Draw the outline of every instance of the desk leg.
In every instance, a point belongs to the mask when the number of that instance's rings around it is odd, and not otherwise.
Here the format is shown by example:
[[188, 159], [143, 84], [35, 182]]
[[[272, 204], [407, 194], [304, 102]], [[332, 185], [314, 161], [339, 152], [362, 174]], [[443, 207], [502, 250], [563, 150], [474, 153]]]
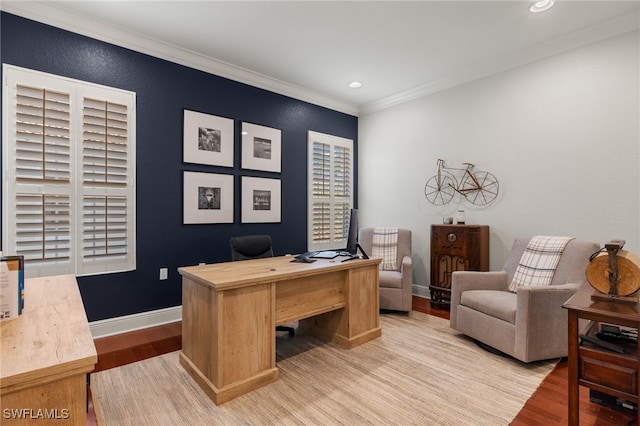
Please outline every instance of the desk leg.
[[227, 290], [218, 292], [208, 286], [183, 278], [183, 332], [182, 341], [183, 345], [180, 362], [185, 369], [214, 402], [218, 405], [279, 379], [275, 364], [275, 288], [273, 284], [263, 284]]
[[577, 426], [579, 423], [579, 359], [578, 324], [578, 312], [569, 309], [568, 314], [568, 421], [569, 426]]

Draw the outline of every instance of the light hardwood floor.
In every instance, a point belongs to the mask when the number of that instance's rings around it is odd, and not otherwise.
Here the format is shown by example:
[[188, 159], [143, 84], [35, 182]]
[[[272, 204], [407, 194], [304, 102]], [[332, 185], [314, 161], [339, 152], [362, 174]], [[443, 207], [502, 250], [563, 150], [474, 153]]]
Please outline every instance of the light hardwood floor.
[[[181, 349], [181, 322], [161, 326], [94, 340], [98, 354], [98, 361], [95, 372], [127, 364]], [[567, 404], [568, 372], [567, 360], [563, 359], [542, 383], [511, 424], [515, 426], [542, 426], [567, 424], [568, 420]], [[637, 424], [637, 419], [633, 416], [590, 402], [588, 389], [580, 387], [580, 425], [617, 426]], [[448, 319], [450, 314], [447, 310], [431, 308], [428, 299], [413, 296], [413, 310]], [[91, 402], [87, 425], [93, 426], [97, 423]]]

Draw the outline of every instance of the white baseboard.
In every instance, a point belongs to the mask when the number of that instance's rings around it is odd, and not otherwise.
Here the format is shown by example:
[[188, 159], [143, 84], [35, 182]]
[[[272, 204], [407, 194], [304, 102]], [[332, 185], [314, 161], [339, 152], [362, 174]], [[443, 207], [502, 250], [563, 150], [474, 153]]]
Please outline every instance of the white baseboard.
[[182, 305], [173, 307], [135, 314], [102, 320], [91, 322], [89, 324], [93, 338], [99, 338], [128, 332], [179, 321], [182, 321]]
[[413, 295], [425, 298], [430, 298], [430, 294], [429, 287], [420, 285], [413, 284], [412, 287], [412, 293]]
[[[173, 307], [118, 317], [95, 321], [89, 323], [91, 332], [93, 339], [97, 338], [106, 337], [142, 329], [170, 323], [182, 320], [182, 305]], [[430, 297], [428, 287], [423, 286], [413, 285], [413, 295], [426, 298]]]

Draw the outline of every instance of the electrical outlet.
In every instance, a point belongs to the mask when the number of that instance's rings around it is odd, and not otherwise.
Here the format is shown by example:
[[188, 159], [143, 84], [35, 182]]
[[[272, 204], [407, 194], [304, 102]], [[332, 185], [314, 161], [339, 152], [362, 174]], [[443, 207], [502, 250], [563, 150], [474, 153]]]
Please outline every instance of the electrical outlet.
[[160, 268], [160, 272], [159, 277], [160, 280], [167, 280], [168, 278], [168, 268]]

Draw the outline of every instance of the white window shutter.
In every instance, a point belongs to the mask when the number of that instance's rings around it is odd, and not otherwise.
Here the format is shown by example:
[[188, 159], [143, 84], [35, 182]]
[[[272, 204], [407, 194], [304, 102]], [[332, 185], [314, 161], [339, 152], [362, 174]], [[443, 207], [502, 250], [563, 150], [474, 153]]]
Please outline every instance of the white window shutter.
[[70, 209], [71, 155], [70, 145], [71, 135], [71, 96], [68, 90], [52, 90], [28, 80], [25, 84], [13, 84], [9, 91], [5, 85], [6, 96], [12, 101], [6, 113], [10, 123], [6, 123], [13, 144], [5, 145], [3, 151], [8, 155], [2, 169], [10, 174], [11, 184], [3, 190], [5, 210], [13, 211], [11, 215], [3, 215], [3, 236], [11, 237], [12, 244], [3, 243], [5, 253], [22, 255], [35, 272], [50, 267], [52, 274], [68, 272], [72, 264], [71, 229], [72, 213]]
[[349, 212], [353, 205], [353, 141], [346, 139], [314, 132], [309, 132], [308, 141], [309, 151], [308, 174], [308, 208], [309, 212], [308, 227], [308, 250], [320, 250], [345, 248], [349, 223]]
[[6, 254], [25, 256], [25, 276], [30, 277], [68, 273], [78, 275], [135, 270], [135, 93], [127, 92], [4, 64], [3, 107], [3, 152], [7, 153], [3, 165], [3, 249]]
[[333, 161], [334, 215], [334, 238], [337, 240], [346, 240], [348, 238], [350, 214], [350, 210], [352, 207], [352, 186], [353, 182], [352, 173], [352, 147], [340, 145], [333, 145]]
[[98, 185], [103, 184], [115, 187], [126, 186], [128, 179], [127, 153], [129, 148], [128, 143], [128, 135], [127, 106], [97, 99], [83, 98], [83, 146], [82, 153], [83, 175], [83, 184], [88, 185], [94, 184]]
[[24, 85], [16, 85], [15, 112], [15, 163], [16, 177], [19, 182], [28, 182], [39, 184], [46, 182], [69, 183], [70, 177], [70, 97], [69, 93], [50, 91], [40, 87], [32, 87]]
[[310, 225], [312, 230], [311, 241], [314, 244], [331, 241], [331, 207], [330, 203], [331, 187], [331, 152], [331, 145], [315, 141], [311, 141], [311, 179], [312, 204], [311, 211], [312, 219]]
[[68, 263], [71, 256], [70, 201], [69, 196], [65, 194], [34, 194], [18, 193], [16, 197], [16, 230], [15, 253], [25, 256], [25, 260], [45, 261], [47, 260], [64, 261]]
[[101, 270], [104, 265], [121, 265], [115, 269], [128, 270], [127, 262], [133, 246], [133, 236], [131, 232], [133, 194], [130, 182], [131, 155], [129, 113], [130, 107], [124, 103], [110, 101], [99, 93], [94, 93], [98, 96], [84, 97], [82, 104], [82, 213], [81, 217], [82, 229], [82, 263], [80, 267], [87, 273], [93, 273]]

